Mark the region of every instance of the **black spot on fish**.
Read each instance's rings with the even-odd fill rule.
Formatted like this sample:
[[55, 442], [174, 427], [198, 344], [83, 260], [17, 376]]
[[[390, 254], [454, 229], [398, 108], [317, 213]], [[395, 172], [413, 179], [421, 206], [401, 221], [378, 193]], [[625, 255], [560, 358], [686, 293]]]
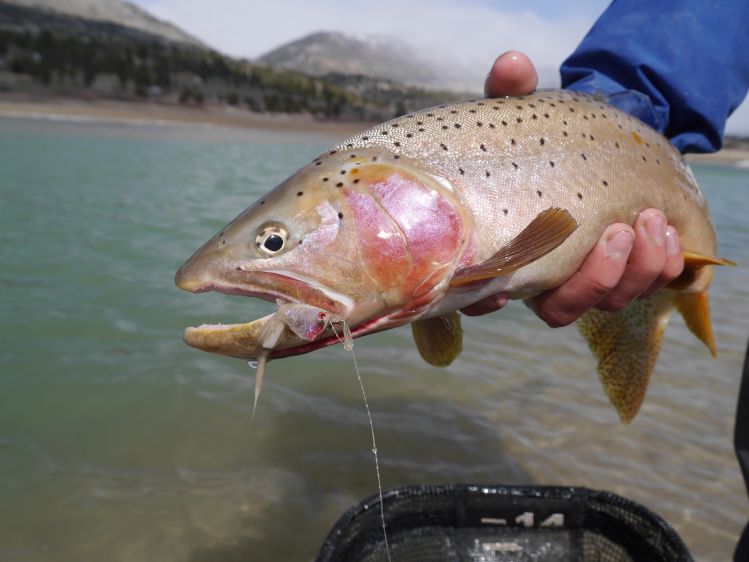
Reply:
[[647, 162], [647, 159], [644, 155], [641, 157], [644, 162]]
[[476, 110], [474, 109], [470, 109], [469, 112], [472, 113], [476, 113]]
[[458, 169], [460, 174], [462, 175], [466, 174], [465, 173], [464, 169], [460, 168]]
[[535, 114], [532, 114], [532, 119], [537, 120], [538, 118], [537, 114], [533, 113]]
[[354, 147], [353, 146], [353, 144], [350, 143], [345, 146], [348, 148]]
[[341, 182], [339, 182], [335, 185], [340, 188], [341, 187], [343, 186], [343, 183]]
[[340, 173], [342, 175], [344, 175], [346, 172], [346, 170], [341, 170]]
[[604, 113], [602, 115], [601, 113], [601, 117], [604, 119], [607, 119], [607, 115]]
[[589, 135], [589, 139], [592, 141], [594, 141], [595, 140], [593, 136], [594, 135]]
[[447, 151], [448, 149], [447, 145], [446, 145], [443, 143], [440, 144], [440, 145], [443, 150]]
[[393, 159], [397, 160], [401, 157], [399, 155], [395, 155], [394, 154]]
[[517, 163], [513, 162], [511, 163], [514, 168], [514, 169], [518, 169], [518, 167], [519, 167]]
[[341, 219], [343, 218], [343, 213], [341, 212], [338, 213], [338, 218]]
[[516, 142], [514, 138], [512, 138], [510, 139], [510, 143], [512, 146], [516, 145]]
[[508, 213], [508, 209], [505, 208], [502, 210], [504, 215], [506, 216]]
[[361, 138], [365, 141], [369, 140], [369, 137], [368, 136], [364, 136]]
[[578, 199], [581, 200], [583, 199], [583, 195], [582, 194], [578, 192], [577, 195]]
[[481, 150], [485, 152], [487, 152], [487, 149], [485, 145], [483, 144], [481, 144], [480, 147]]
[[516, 121], [518, 123], [522, 123], [523, 119], [522, 121], [522, 118], [517, 118]]
[[489, 128], [494, 129], [495, 127], [496, 126], [492, 123], [490, 123], [489, 126]]
[[333, 150], [328, 153], [331, 155], [332, 155], [336, 153], [337, 151], [335, 150]]
[[417, 121], [416, 124], [418, 125], [422, 125], [424, 124], [423, 121]]
[[413, 134], [411, 133], [407, 133], [406, 136], [408, 138], [412, 138], [413, 136]]
[[460, 129], [461, 128], [461, 124], [459, 123], [455, 123], [454, 126], [456, 129]]
[[529, 107], [533, 108], [537, 107], [533, 104], [531, 103], [530, 102]]
[[585, 120], [589, 120], [588, 116], [584, 114], [583, 117]]
[[541, 146], [543, 146], [545, 144], [545, 140], [544, 138], [540, 138], [539, 141]]
[[261, 200], [260, 203], [261, 206], [265, 204], [266, 202], [265, 200]]
[[618, 142], [615, 142], [615, 146], [618, 150], [620, 147], [620, 146]]
[[354, 179], [353, 182], [354, 184], [358, 184], [360, 181], [360, 179]]
[[423, 132], [426, 130], [423, 128], [419, 128], [418, 130], [419, 132]]
[[501, 123], [503, 126], [507, 126], [507, 122], [504, 120], [502, 120]]
[[388, 135], [388, 131], [381, 131], [381, 134], [384, 135]]
[[544, 113], [544, 117], [547, 119], [551, 117], [550, 116], [548, 113]]
[[538, 192], [536, 192], [539, 197], [542, 197], [542, 191], [538, 190], [536, 191]]
[[603, 180], [602, 183], [604, 186], [608, 186], [609, 185], [607, 181], [605, 180]]
[[490, 175], [490, 171], [487, 170], [485, 173], [487, 178], [490, 177], [491, 173]]
[[443, 130], [447, 130], [448, 128], [448, 126], [444, 125], [442, 127]]
[[555, 163], [554, 161], [550, 161], [549, 163], [551, 167], [555, 167]]
[[522, 110], [523, 108], [523, 106], [519, 105], [515, 106], [517, 108], [515, 109]]
[[587, 158], [585, 154], [583, 153], [582, 152], [581, 156], [583, 160], [587, 160]]
[[657, 157], [656, 160], [657, 165], [660, 165], [660, 161]]
[[571, 107], [569, 109], [570, 112], [574, 113], [575, 111], [575, 109]]
[[550, 103], [551, 108], [552, 107], [556, 107], [557, 106], [553, 103]]
[[302, 190], [301, 192], [300, 190], [298, 193], [297, 191], [297, 196], [302, 196], [303, 194]]
[[455, 110], [451, 110], [450, 113], [453, 114], [457, 114], [457, 111]]
[[322, 162], [318, 161], [314, 164], [317, 166], [321, 165], [321, 163]]
[[480, 121], [477, 121], [476, 124], [479, 128], [480, 127], [484, 124]]
[[356, 158], [356, 155], [355, 154], [351, 154], [350, 157], [350, 158], [354, 159], [352, 158]]
[[426, 116], [431, 117], [435, 116], [434, 115], [433, 113], [427, 113]]
[[377, 156], [373, 156], [375, 157], [372, 157], [372, 161], [377, 161], [378, 157]]
[[442, 117], [437, 117], [436, 120], [438, 121], [442, 121], [445, 119]]
[[395, 141], [394, 144], [394, 146], [399, 147], [401, 146], [401, 143], [397, 141]]
[[568, 136], [568, 132], [566, 131], [564, 131], [562, 132], [563, 136], [567, 137]]
[[398, 123], [394, 123], [393, 125], [392, 123], [392, 127], [395, 128], [399, 127], [399, 124]]

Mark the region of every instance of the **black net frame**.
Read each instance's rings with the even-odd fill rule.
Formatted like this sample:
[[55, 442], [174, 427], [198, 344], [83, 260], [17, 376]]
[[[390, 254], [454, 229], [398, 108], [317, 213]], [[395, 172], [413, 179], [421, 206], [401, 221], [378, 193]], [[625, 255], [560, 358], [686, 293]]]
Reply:
[[[609, 492], [574, 487], [481, 485], [458, 484], [405, 486], [389, 490], [382, 495], [392, 562], [461, 561], [474, 562], [527, 561], [668, 562], [692, 562], [692, 558], [680, 537], [662, 518], [644, 506]], [[378, 562], [387, 560], [382, 531], [379, 496], [375, 495], [363, 501], [343, 514], [330, 532], [319, 552], [317, 562]]]

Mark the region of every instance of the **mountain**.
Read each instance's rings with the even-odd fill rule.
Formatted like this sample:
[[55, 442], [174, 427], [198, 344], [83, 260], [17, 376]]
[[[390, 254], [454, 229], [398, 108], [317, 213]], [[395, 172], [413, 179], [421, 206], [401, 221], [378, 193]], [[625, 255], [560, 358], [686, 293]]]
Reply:
[[[97, 22], [116, 24], [125, 28], [134, 29], [164, 40], [196, 46], [206, 47], [201, 41], [170, 23], [158, 19], [133, 4], [118, 0], [3, 0], [6, 9], [13, 6], [30, 9], [51, 15], [57, 14]], [[4, 7], [0, 5], [0, 11]]]
[[57, 0], [51, 10], [52, 0], [0, 0], [0, 97], [6, 94], [36, 98], [58, 96], [88, 100], [111, 99], [197, 106], [230, 106], [255, 112], [305, 113], [320, 119], [379, 121], [417, 109], [456, 99], [454, 94], [423, 90], [385, 79], [338, 73], [314, 76], [300, 72], [232, 58], [211, 49], [175, 27], [159, 21], [131, 5], [115, 0]]
[[283, 45], [261, 56], [258, 60], [275, 68], [291, 69], [314, 75], [322, 76], [332, 73], [348, 75], [359, 75], [386, 79], [421, 88], [460, 91], [480, 91], [481, 81], [474, 74], [459, 66], [443, 60], [433, 60], [398, 38], [378, 36], [356, 37], [337, 32], [317, 32]]

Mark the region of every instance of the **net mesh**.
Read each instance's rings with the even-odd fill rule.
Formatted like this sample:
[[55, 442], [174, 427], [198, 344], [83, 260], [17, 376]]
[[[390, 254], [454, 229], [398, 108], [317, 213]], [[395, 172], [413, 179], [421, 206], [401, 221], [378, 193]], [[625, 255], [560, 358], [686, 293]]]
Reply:
[[[640, 505], [611, 493], [578, 488], [456, 485], [439, 486], [407, 486], [388, 491], [384, 496], [385, 515], [392, 562], [510, 562], [592, 561], [601, 562], [691, 562], [692, 558], [679, 536], [657, 515]], [[317, 562], [387, 562], [381, 525], [379, 497], [375, 496], [348, 510], [331, 530], [318, 555]]]

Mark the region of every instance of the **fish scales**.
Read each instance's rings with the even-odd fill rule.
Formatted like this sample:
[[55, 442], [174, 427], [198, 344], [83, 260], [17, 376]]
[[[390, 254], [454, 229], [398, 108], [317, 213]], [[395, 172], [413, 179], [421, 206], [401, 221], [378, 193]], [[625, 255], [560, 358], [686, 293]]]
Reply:
[[[360, 149], [379, 148], [395, 157], [421, 163], [426, 169], [448, 181], [474, 217], [486, 256], [505, 244], [544, 209], [554, 205], [569, 210], [581, 225], [572, 240], [596, 240], [605, 227], [616, 222], [633, 223], [639, 211], [651, 206], [663, 210], [671, 224], [679, 231], [685, 246], [706, 254], [716, 251], [713, 223], [690, 219], [704, 214], [707, 206], [703, 195], [681, 154], [663, 137], [637, 119], [589, 95], [564, 91], [541, 91], [531, 95], [505, 99], [479, 99], [417, 111], [378, 125], [344, 140], [321, 156], [321, 160]], [[547, 270], [554, 262], [561, 264], [573, 259], [577, 265], [587, 253], [572, 256], [561, 248], [556, 254], [538, 262], [514, 277], [518, 284], [524, 284], [539, 271]], [[566, 275], [561, 275], [550, 284], [558, 285]], [[676, 186], [680, 195], [674, 196]]]
[[[516, 98], [478, 99], [419, 111], [382, 123], [342, 141], [309, 163], [255, 203], [200, 248], [177, 272], [176, 285], [193, 292], [218, 291], [277, 301], [278, 312], [249, 323], [188, 328], [183, 337], [188, 344], [204, 350], [245, 359], [297, 355], [340, 342], [338, 334], [344, 326], [355, 337], [411, 323], [417, 348], [428, 363], [444, 367], [456, 358], [462, 348], [462, 328], [457, 310], [500, 291], [512, 298], [527, 299], [564, 282], [574, 274], [608, 225], [617, 222], [633, 224], [639, 212], [648, 207], [660, 208], [679, 233], [687, 264], [681, 277], [646, 301], [641, 299], [616, 314], [592, 310], [579, 319], [580, 329], [599, 362], [598, 371], [605, 390], [624, 422], [630, 421], [640, 408], [670, 312], [678, 308], [690, 329], [714, 352], [707, 296], [713, 266], [732, 263], [716, 257], [716, 237], [706, 202], [685, 160], [665, 138], [638, 120], [589, 95], [557, 90], [542, 91]], [[290, 306], [305, 320], [305, 330], [291, 329], [282, 312]]]

